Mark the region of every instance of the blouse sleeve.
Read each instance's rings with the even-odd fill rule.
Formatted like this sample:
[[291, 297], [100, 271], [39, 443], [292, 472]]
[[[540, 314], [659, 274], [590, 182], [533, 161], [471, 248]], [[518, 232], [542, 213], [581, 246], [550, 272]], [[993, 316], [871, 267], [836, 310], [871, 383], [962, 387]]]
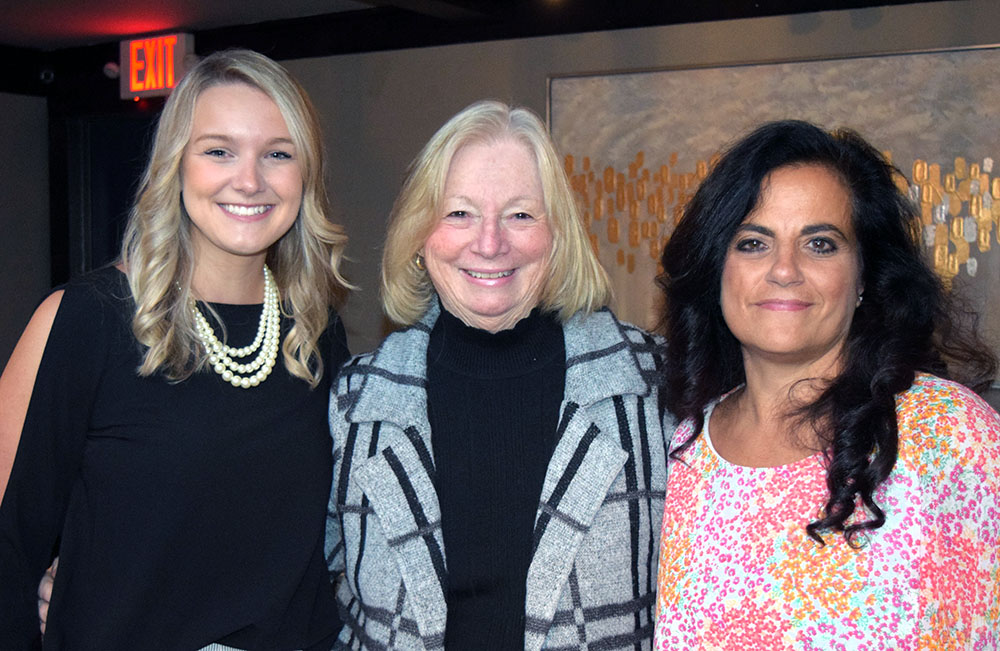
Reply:
[[921, 629], [927, 637], [921, 640], [921, 645], [961, 648], [1000, 648], [1000, 416], [973, 392], [959, 385], [934, 378], [923, 380], [925, 389], [905, 400], [900, 411], [900, 440], [915, 443], [910, 451], [901, 448], [909, 463], [915, 464], [920, 482], [922, 533], [926, 549], [920, 560], [920, 597]]
[[38, 642], [39, 633], [36, 592], [39, 580], [57, 552], [57, 545], [68, 503], [79, 471], [88, 425], [90, 407], [99, 381], [111, 331], [117, 330], [109, 305], [90, 288], [82, 285], [70, 285], [64, 292], [45, 347], [33, 388], [10, 478], [0, 509], [0, 649], [25, 649]]

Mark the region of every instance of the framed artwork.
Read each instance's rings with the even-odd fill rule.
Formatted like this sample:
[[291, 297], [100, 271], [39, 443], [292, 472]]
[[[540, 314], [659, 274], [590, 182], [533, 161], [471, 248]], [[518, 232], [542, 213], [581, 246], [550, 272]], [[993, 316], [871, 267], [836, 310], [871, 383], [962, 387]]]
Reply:
[[1000, 355], [1000, 46], [984, 48], [807, 61], [758, 63], [710, 67], [560, 76], [549, 79], [548, 125], [584, 211], [591, 242], [611, 276], [615, 292], [614, 308], [620, 317], [648, 328], [656, 324], [660, 293], [653, 283], [659, 267], [659, 254], [683, 208], [719, 152], [761, 122], [779, 119], [805, 119], [826, 128], [851, 127], [888, 155], [907, 178], [911, 198], [919, 205], [923, 222], [922, 240], [929, 260], [949, 288], [962, 292], [981, 315], [982, 333]]

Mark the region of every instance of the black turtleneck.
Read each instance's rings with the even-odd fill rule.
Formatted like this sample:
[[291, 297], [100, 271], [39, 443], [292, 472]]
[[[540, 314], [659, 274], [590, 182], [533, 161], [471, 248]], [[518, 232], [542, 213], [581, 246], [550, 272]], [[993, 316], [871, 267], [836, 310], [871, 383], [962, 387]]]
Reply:
[[447, 598], [448, 615], [445, 642], [447, 651], [470, 649], [523, 649], [525, 582], [531, 556], [533, 527], [545, 472], [552, 453], [565, 380], [565, 350], [562, 327], [553, 316], [535, 310], [512, 329], [494, 334], [467, 326], [443, 309], [431, 333], [428, 351], [428, 411], [436, 469], [435, 487], [440, 501], [448, 573]]

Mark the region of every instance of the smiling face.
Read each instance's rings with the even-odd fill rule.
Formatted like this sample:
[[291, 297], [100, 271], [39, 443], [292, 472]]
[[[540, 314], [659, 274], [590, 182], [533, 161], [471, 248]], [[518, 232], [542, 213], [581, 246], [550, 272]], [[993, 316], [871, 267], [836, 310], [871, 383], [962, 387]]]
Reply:
[[191, 235], [196, 264], [207, 263], [217, 266], [250, 258], [262, 265], [267, 249], [289, 230], [298, 215], [303, 193], [303, 178], [295, 147], [286, 124], [275, 102], [261, 91], [246, 84], [235, 83], [210, 87], [200, 94], [195, 104], [190, 138], [185, 148], [181, 163], [181, 183], [183, 204], [192, 222]]
[[757, 208], [741, 224], [728, 249], [721, 282], [721, 307], [726, 324], [741, 345], [746, 363], [759, 358], [832, 370], [839, 360], [861, 289], [858, 248], [851, 219], [851, 199], [841, 180], [827, 168], [819, 165], [779, 167], [765, 179]]
[[474, 142], [461, 147], [453, 156], [447, 175], [436, 225], [422, 248], [427, 271], [445, 309], [468, 325], [493, 332], [511, 328], [537, 305], [547, 274], [553, 238], [545, 208], [545, 200], [537, 164], [529, 147], [515, 140], [507, 139], [497, 142]]

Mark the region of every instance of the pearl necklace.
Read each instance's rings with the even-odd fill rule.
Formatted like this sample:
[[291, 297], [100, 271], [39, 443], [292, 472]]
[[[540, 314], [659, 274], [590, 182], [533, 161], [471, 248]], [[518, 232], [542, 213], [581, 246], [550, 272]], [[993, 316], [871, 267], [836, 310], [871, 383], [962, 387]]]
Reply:
[[[192, 310], [196, 325], [197, 335], [208, 356], [208, 360], [215, 372], [235, 387], [247, 388], [257, 386], [266, 379], [273, 369], [276, 362], [280, 336], [280, 314], [278, 292], [269, 269], [264, 265], [264, 294], [263, 307], [256, 337], [250, 345], [239, 348], [230, 347], [219, 340], [205, 317], [192, 298]], [[232, 358], [245, 358], [259, 350], [254, 360], [245, 363], [237, 362]]]

